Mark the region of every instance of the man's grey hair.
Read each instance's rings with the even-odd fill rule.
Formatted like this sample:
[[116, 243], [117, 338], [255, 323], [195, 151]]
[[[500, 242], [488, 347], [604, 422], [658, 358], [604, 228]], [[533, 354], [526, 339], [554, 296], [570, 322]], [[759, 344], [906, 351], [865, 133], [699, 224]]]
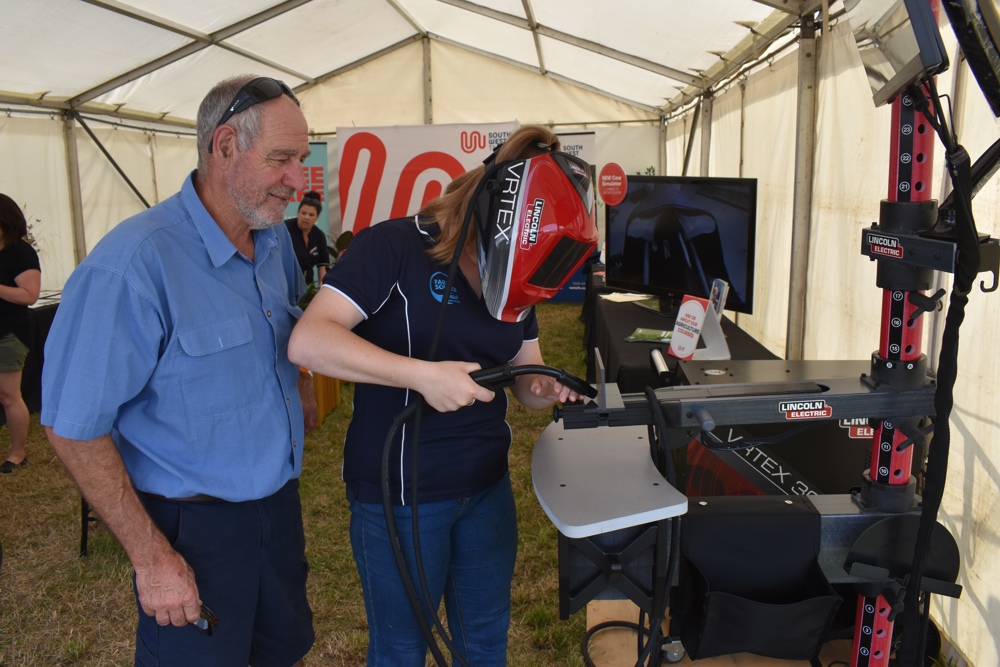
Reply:
[[[197, 131], [198, 165], [200, 171], [207, 163], [208, 149], [211, 144], [216, 126], [237, 93], [247, 82], [259, 77], [256, 75], [243, 75], [223, 80], [214, 86], [201, 102], [197, 114]], [[246, 150], [252, 146], [261, 133], [263, 111], [260, 104], [254, 104], [242, 112], [230, 117], [225, 124], [233, 127], [236, 132], [239, 149]]]

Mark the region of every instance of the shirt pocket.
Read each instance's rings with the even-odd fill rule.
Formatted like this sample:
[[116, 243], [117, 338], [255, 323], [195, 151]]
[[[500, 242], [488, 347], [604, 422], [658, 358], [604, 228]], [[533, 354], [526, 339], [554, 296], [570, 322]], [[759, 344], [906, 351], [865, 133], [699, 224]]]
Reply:
[[201, 417], [217, 416], [246, 410], [258, 402], [263, 390], [263, 370], [260, 358], [253, 343], [253, 332], [246, 314], [178, 333], [178, 339], [183, 352], [180, 356], [182, 391], [186, 407], [190, 414]]

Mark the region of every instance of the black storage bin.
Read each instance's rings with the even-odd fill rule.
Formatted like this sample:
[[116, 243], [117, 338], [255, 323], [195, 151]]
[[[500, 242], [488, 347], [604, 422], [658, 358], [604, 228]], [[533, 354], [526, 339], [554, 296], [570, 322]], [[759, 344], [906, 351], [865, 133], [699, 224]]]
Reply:
[[675, 630], [692, 659], [745, 652], [783, 659], [808, 660], [816, 656], [841, 600], [824, 576], [817, 562], [820, 539], [819, 515], [810, 502], [800, 497], [769, 496], [761, 497], [718, 497], [689, 499], [689, 512], [682, 518], [681, 540], [681, 565], [677, 599], [673, 602]]

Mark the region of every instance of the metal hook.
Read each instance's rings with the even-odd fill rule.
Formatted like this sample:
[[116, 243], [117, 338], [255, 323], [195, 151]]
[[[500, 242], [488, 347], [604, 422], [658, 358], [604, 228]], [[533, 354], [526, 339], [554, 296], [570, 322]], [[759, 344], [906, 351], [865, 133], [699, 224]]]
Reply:
[[980, 281], [980, 287], [982, 292], [986, 293], [990, 293], [996, 291], [998, 287], [998, 274], [995, 270], [990, 272], [994, 278], [992, 284], [988, 289], [986, 286], [985, 281]]

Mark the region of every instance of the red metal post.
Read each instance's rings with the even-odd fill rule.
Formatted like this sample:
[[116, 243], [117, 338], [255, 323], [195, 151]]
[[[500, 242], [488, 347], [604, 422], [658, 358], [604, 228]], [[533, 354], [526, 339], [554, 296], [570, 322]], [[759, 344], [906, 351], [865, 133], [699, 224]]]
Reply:
[[[911, 97], [905, 92], [892, 101], [891, 133], [888, 202], [925, 202], [930, 200], [935, 134], [923, 114], [916, 109]], [[909, 291], [896, 289], [883, 289], [879, 358], [889, 366], [917, 360], [921, 357], [923, 341], [922, 311], [911, 303]], [[852, 667], [888, 667], [894, 623], [889, 619], [890, 603], [881, 595], [870, 597], [859, 595], [856, 616]], [[874, 427], [869, 474], [874, 485], [902, 486], [910, 483], [913, 451], [913, 446], [899, 447], [908, 439], [891, 420], [883, 420]]]

